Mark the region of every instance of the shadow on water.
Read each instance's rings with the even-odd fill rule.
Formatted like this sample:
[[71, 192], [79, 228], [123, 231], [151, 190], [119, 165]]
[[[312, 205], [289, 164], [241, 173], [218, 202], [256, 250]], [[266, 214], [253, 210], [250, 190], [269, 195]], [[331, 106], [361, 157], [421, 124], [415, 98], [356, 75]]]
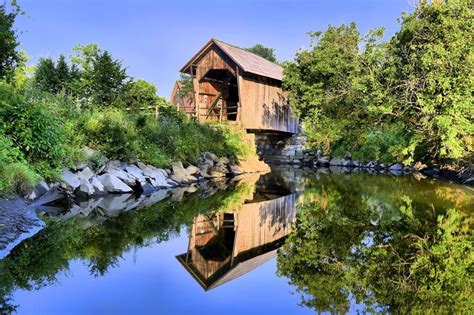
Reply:
[[288, 279], [289, 283], [301, 296], [301, 305], [318, 311], [341, 312], [351, 311], [354, 303], [360, 303], [366, 311], [415, 311], [419, 306], [434, 307], [436, 302], [456, 310], [471, 307], [472, 280], [472, 224], [473, 192], [463, 187], [427, 180], [418, 181], [410, 177], [374, 176], [363, 174], [321, 174], [299, 169], [281, 168], [263, 176], [255, 174], [232, 180], [210, 182], [198, 187], [181, 188], [170, 191], [160, 191], [148, 196], [122, 195], [78, 202], [67, 208], [55, 207], [43, 208], [46, 227], [33, 237], [22, 242], [0, 263], [0, 291], [3, 310], [15, 310], [14, 292], [19, 289], [34, 291], [56, 283], [58, 274], [69, 269], [69, 265], [74, 259], [86, 262], [90, 274], [100, 278], [113, 268], [119, 268], [123, 254], [131, 249], [168, 241], [177, 236], [184, 225], [188, 231], [188, 244], [176, 260], [204, 290], [211, 290], [250, 272], [277, 255], [277, 274]]

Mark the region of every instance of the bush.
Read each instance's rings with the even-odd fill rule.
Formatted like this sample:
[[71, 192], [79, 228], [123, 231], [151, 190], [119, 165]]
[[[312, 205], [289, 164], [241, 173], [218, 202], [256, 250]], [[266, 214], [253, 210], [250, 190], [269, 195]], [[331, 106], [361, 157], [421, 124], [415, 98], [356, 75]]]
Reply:
[[136, 158], [136, 154], [139, 148], [137, 134], [134, 122], [130, 119], [124, 111], [117, 109], [106, 109], [102, 111], [94, 111], [88, 115], [79, 122], [79, 128], [83, 130], [85, 137], [85, 141], [88, 146], [99, 151], [109, 158], [123, 160], [130, 160]]
[[40, 177], [26, 164], [17, 162], [17, 163], [6, 164], [0, 163], [0, 195], [7, 195], [15, 192], [24, 195], [28, 193], [39, 181]]

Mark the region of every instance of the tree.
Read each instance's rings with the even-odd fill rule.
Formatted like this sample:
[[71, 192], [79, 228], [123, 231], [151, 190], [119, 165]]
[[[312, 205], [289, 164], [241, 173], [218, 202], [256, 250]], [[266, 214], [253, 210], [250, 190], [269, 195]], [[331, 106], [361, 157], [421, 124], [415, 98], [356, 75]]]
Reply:
[[48, 58], [40, 58], [37, 66], [35, 71], [34, 80], [35, 84], [40, 90], [45, 91], [52, 93], [56, 93], [58, 88], [58, 79], [54, 62], [49, 56]]
[[120, 61], [112, 58], [111, 54], [107, 51], [100, 50], [96, 44], [90, 44], [86, 45], [79, 45], [73, 48], [75, 54], [70, 57], [74, 67], [72, 71], [80, 74], [79, 80], [73, 83], [75, 92], [78, 96], [86, 99], [90, 106], [111, 106], [124, 91], [127, 81], [128, 76]]
[[178, 93], [178, 96], [184, 99], [186, 98], [189, 99], [194, 99], [194, 90], [193, 85], [192, 78], [190, 75], [184, 74], [180, 74], [180, 79], [179, 77], [178, 81], [181, 85], [181, 88]]
[[272, 48], [267, 47], [261, 44], [255, 44], [254, 46], [247, 48], [246, 49], [246, 50], [262, 57], [272, 62], [276, 63], [277, 61], [276, 57], [274, 53], [274, 49]]
[[388, 163], [399, 162], [410, 163], [419, 160], [430, 163], [437, 163], [447, 159], [472, 159], [473, 144], [472, 140], [474, 116], [472, 86], [473, 52], [471, 44], [474, 40], [474, 12], [468, 0], [421, 2], [414, 13], [402, 16], [401, 30], [388, 42], [379, 42], [384, 30], [372, 30], [365, 37], [361, 37], [355, 25], [335, 27], [331, 26], [324, 32], [312, 32], [310, 49], [297, 52], [295, 60], [284, 64], [283, 87], [289, 91], [290, 102], [303, 121], [303, 126], [314, 146], [334, 155], [341, 155], [350, 150], [353, 157], [364, 160], [376, 159]]
[[0, 4], [0, 78], [9, 77], [13, 72], [18, 62], [21, 62], [22, 58], [21, 54], [16, 50], [19, 44], [16, 33], [13, 27], [16, 17], [22, 12], [16, 3], [16, 1], [11, 1], [11, 12], [6, 3]]
[[124, 92], [119, 98], [118, 103], [120, 107], [125, 107], [131, 112], [136, 113], [140, 113], [146, 111], [150, 111], [151, 108], [154, 112], [156, 106], [166, 104], [166, 101], [161, 97], [157, 95], [157, 89], [154, 84], [143, 80], [138, 79], [129, 81], [125, 86]]

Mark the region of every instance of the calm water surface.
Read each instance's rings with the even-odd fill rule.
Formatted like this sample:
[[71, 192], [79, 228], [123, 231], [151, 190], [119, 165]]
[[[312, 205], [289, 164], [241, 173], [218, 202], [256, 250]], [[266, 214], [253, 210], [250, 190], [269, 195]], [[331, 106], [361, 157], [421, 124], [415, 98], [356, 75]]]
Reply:
[[245, 176], [237, 180], [210, 182], [200, 187], [159, 192], [149, 196], [126, 195], [83, 201], [66, 208], [57, 205], [40, 209], [47, 224], [42, 231], [18, 245], [0, 264], [0, 303], [3, 311], [27, 314], [289, 314], [324, 312], [356, 313], [361, 312], [401, 312], [431, 309], [462, 312], [472, 308], [472, 216], [474, 194], [471, 188], [430, 180], [385, 175], [322, 173], [293, 169], [276, 169], [270, 174]]

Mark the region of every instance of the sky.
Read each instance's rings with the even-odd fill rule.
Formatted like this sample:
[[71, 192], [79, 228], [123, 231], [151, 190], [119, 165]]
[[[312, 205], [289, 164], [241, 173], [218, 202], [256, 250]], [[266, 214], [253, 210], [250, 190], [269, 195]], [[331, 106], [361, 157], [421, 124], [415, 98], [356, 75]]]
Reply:
[[25, 50], [30, 57], [30, 63], [34, 65], [40, 57], [57, 57], [61, 54], [70, 55], [72, 47], [78, 44], [96, 43], [101, 48], [110, 51], [114, 57], [122, 61], [130, 76], [152, 82], [158, 87], [158, 94], [168, 97], [183, 65], [212, 37], [242, 47], [250, 47], [257, 43], [274, 48], [278, 61], [292, 60], [296, 51], [309, 45], [308, 31], [326, 30], [327, 26], [355, 22], [362, 34], [373, 28], [386, 27], [386, 38], [390, 38], [399, 28], [398, 19], [402, 13], [414, 10], [413, 0], [240, 0], [201, 0], [197, 1], [173, 0], [158, 1], [144, 0], [16, 0], [26, 14], [18, 18], [15, 26], [19, 32], [20, 49]]

